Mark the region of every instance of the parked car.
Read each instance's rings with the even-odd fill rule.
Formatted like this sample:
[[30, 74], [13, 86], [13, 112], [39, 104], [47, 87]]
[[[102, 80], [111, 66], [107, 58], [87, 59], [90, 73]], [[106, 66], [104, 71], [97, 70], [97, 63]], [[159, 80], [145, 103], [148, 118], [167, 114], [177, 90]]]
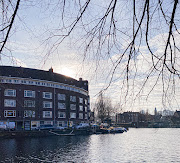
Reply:
[[87, 123], [81, 123], [75, 127], [77, 128], [77, 129], [90, 127], [91, 126]]
[[5, 125], [7, 125], [7, 129], [10, 130], [15, 130], [15, 122], [9, 122]]
[[7, 126], [4, 124], [0, 124], [0, 130], [7, 130]]
[[48, 124], [42, 124], [44, 125], [39, 125], [41, 126], [37, 128], [40, 130], [54, 130], [56, 128], [52, 125]]

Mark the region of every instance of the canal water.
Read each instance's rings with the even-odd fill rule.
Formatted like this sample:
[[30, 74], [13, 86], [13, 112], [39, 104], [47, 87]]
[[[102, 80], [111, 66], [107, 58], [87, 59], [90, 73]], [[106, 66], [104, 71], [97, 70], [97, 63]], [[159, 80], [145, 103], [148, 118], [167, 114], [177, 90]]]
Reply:
[[180, 129], [173, 128], [171, 129], [152, 129], [148, 128], [144, 129], [129, 129], [129, 131], [122, 134], [109, 134], [101, 135], [79, 136], [66, 136], [62, 137], [58, 136], [38, 138], [4, 139], [0, 139], [0, 161], [1, 163], [5, 162], [10, 163], [16, 162], [20, 163], [41, 163], [45, 162], [50, 163], [57, 163], [55, 162], [64, 163], [106, 163], [114, 163], [118, 162], [127, 163], [140, 163], [144, 162], [161, 163], [180, 162]]

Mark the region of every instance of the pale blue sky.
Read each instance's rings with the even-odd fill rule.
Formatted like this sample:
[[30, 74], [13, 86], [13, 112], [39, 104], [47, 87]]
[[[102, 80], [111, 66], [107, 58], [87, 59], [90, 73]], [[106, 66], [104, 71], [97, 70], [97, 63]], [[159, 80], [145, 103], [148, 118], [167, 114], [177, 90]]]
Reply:
[[[132, 8], [131, 10], [131, 1], [120, 1], [118, 5], [119, 9], [116, 15], [121, 14], [121, 17], [116, 17], [117, 25], [121, 27], [121, 30], [125, 30], [125, 34], [121, 33], [117, 35], [117, 41], [120, 45], [120, 49], [113, 47], [111, 52], [108, 55], [106, 48], [107, 44], [104, 45], [102, 49], [103, 57], [95, 55], [95, 51], [98, 44], [97, 40], [96, 40], [84, 59], [84, 45], [87, 43], [83, 39], [85, 32], [90, 29], [93, 24], [97, 23], [98, 20], [93, 19], [101, 16], [102, 12], [107, 6], [104, 5], [106, 1], [99, 0], [92, 2], [87, 11], [87, 13], [83, 18], [83, 24], [81, 21], [76, 27], [71, 36], [67, 38], [55, 49], [51, 48], [56, 46], [58, 36], [50, 40], [48, 38], [55, 34], [61, 35], [68, 30], [63, 28], [64, 26], [61, 17], [62, 9], [62, 5], [60, 2], [57, 6], [57, 1], [52, 2], [48, 1], [39, 2], [35, 1], [22, 1], [20, 7], [16, 21], [14, 26], [7, 46], [11, 49], [11, 54], [6, 51], [4, 52], [8, 55], [12, 54], [13, 58], [2, 57], [1, 64], [6, 65], [15, 65], [46, 70], [52, 67], [56, 73], [60, 73], [77, 79], [80, 77], [89, 81], [89, 90], [91, 98], [91, 102], [95, 102], [97, 97], [95, 96], [101, 89], [106, 88], [109, 82], [110, 78], [111, 69], [115, 61], [124, 50], [124, 47], [128, 44], [129, 38], [132, 34], [131, 29], [132, 25], [132, 21], [130, 21]], [[140, 48], [141, 54], [136, 56], [137, 74], [137, 78], [133, 81], [133, 76], [134, 72], [132, 70], [132, 78], [130, 78], [129, 94], [126, 98], [126, 91], [124, 81], [124, 71], [125, 65], [121, 64], [117, 69], [114, 75], [113, 83], [105, 93], [110, 96], [114, 104], [120, 103], [120, 104], [124, 110], [137, 111], [149, 109], [152, 113], [155, 107], [159, 110], [166, 107], [162, 105], [162, 83], [160, 82], [156, 85], [153, 92], [146, 98], [156, 80], [156, 74], [152, 75], [146, 86], [143, 90], [141, 94], [138, 94], [144, 80], [144, 77], [150, 67], [151, 57], [143, 41]], [[160, 28], [160, 30], [154, 30], [150, 34], [151, 39], [150, 43], [156, 54], [161, 54], [164, 43], [163, 37], [166, 38], [165, 32], [166, 28], [163, 22], [158, 21], [158, 16], [157, 12], [154, 16], [157, 17], [150, 27], [153, 29]], [[74, 2], [68, 2], [67, 0], [65, 11], [64, 20], [65, 26], [70, 25], [76, 17], [78, 5]], [[169, 101], [164, 101], [168, 108], [173, 110], [180, 109], [178, 105], [180, 95], [178, 90], [174, 96], [170, 97]], [[175, 32], [175, 37], [177, 40], [177, 46], [180, 47], [179, 35]], [[136, 5], [140, 8], [144, 5], [141, 1]], [[166, 7], [166, 9], [170, 8], [172, 4], [170, 2]], [[134, 67], [135, 63], [132, 62], [131, 66]], [[171, 109], [169, 106], [168, 102], [171, 102]], [[106, 26], [105, 30], [109, 28]], [[143, 34], [145, 31], [141, 30]]]

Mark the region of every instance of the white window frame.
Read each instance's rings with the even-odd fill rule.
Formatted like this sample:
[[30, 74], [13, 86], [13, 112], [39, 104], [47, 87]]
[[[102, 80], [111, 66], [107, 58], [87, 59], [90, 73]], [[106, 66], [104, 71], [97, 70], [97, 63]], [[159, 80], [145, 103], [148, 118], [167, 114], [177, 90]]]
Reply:
[[79, 113], [79, 119], [83, 119], [84, 117], [83, 118], [83, 113]]
[[85, 105], [87, 105], [88, 100], [86, 98], [85, 101]]
[[70, 104], [70, 109], [72, 110], [76, 110], [76, 104]]
[[16, 90], [14, 89], [5, 89], [4, 94], [4, 96], [16, 97]]
[[88, 115], [86, 113], [85, 115], [85, 119], [88, 119]]
[[29, 90], [24, 90], [24, 97], [31, 97], [35, 98], [35, 91]]
[[24, 103], [24, 107], [35, 107], [35, 101], [33, 100], [25, 100]]
[[70, 112], [70, 118], [72, 119], [76, 119], [76, 113], [72, 112]]
[[62, 102], [64, 103], [61, 102], [58, 102], [58, 109], [66, 109], [66, 103]]
[[[63, 112], [58, 111], [58, 118], [66, 118], [66, 114], [67, 113]], [[62, 115], [64, 116], [59, 116]]]
[[79, 105], [79, 111], [83, 111], [83, 105]]
[[[43, 108], [52, 108], [52, 102], [50, 101], [43, 101]], [[48, 105], [49, 105], [49, 106], [48, 107]]]
[[43, 92], [43, 98], [46, 99], [52, 99], [52, 92]]
[[85, 112], [87, 112], [87, 106], [85, 106]]
[[5, 99], [4, 102], [4, 107], [16, 107], [16, 100], [10, 99]]
[[58, 96], [58, 100], [60, 100], [65, 101], [66, 99], [66, 95], [64, 94], [60, 94], [59, 92]]
[[[16, 117], [16, 110], [4, 110], [4, 117]], [[10, 113], [12, 113], [12, 116], [7, 115]]]
[[29, 110], [25, 110], [24, 113], [24, 117], [30, 117], [34, 118], [35, 116], [35, 111]]
[[57, 126], [59, 127], [63, 127], [67, 125], [64, 121], [57, 121]]
[[43, 118], [52, 118], [52, 111], [43, 111]]
[[47, 125], [53, 125], [53, 121], [44, 121], [44, 124]]
[[79, 99], [79, 103], [83, 104], [83, 98], [80, 97]]

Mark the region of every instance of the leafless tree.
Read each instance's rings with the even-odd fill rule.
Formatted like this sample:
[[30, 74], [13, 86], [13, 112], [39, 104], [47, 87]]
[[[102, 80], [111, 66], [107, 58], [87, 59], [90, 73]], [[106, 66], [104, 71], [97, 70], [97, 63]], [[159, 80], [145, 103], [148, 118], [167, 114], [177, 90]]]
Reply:
[[113, 112], [114, 111], [112, 106], [111, 104], [111, 100], [103, 95], [103, 93], [101, 92], [98, 97], [97, 100], [95, 107], [95, 109], [97, 113], [98, 118], [100, 119], [102, 123], [111, 119], [111, 116]]
[[[97, 63], [96, 66], [100, 66], [99, 60], [103, 59], [107, 59], [111, 60], [111, 70], [108, 75], [109, 77], [110, 75], [109, 82], [107, 89], [115, 79], [114, 75], [119, 73], [119, 79], [121, 78], [124, 80], [122, 88], [126, 87], [126, 97], [129, 93], [131, 88], [136, 85], [135, 80], [141, 76], [144, 80], [141, 82], [143, 83], [136, 93], [135, 97], [139, 97], [143, 90], [149, 83], [148, 83], [152, 76], [155, 77], [154, 83], [151, 87], [147, 96], [154, 90], [155, 86], [161, 83], [162, 85], [163, 103], [169, 102], [173, 99], [167, 95], [175, 93], [175, 83], [179, 80], [180, 70], [179, 60], [180, 48], [179, 42], [180, 32], [179, 33], [180, 24], [179, 19], [180, 13], [178, 0], [166, 1], [168, 0], [151, 0], [139, 1], [135, 0], [131, 1], [127, 0], [123, 1], [119, 0], [112, 0], [104, 2], [96, 6], [94, 0], [85, 0], [83, 1], [74, 1], [74, 6], [76, 6], [76, 15], [68, 24], [64, 23], [62, 28], [60, 28], [51, 33], [47, 40], [53, 39], [54, 43], [51, 50], [52, 52], [68, 37], [72, 36], [75, 31], [79, 32], [81, 37], [77, 38], [76, 43], [80, 42], [81, 50], [84, 46], [84, 58], [95, 58]], [[139, 55], [143, 55], [141, 48], [142, 46], [147, 48], [149, 57], [147, 62], [149, 65], [149, 69], [141, 74], [138, 69], [143, 69], [143, 67], [138, 67], [137, 63]], [[161, 48], [161, 52], [156, 52], [156, 47], [152, 46], [153, 38], [158, 35], [162, 35], [161, 40], [163, 40], [163, 44]], [[63, 0], [58, 3], [63, 6], [62, 21], [65, 22], [65, 16], [68, 11], [69, 3], [65, 0]], [[111, 57], [113, 53], [118, 54], [115, 59]], [[129, 83], [129, 79], [133, 79], [131, 84]]]
[[1, 20], [0, 27], [0, 55], [1, 53], [0, 58], [2, 54], [4, 48], [6, 48], [6, 44], [10, 35], [11, 30], [15, 20], [15, 18], [17, 14], [18, 9], [20, 4], [20, 0], [14, 0], [16, 1], [10, 0], [1, 0], [0, 3], [0, 22]]
[[[108, 76], [110, 76], [108, 88], [115, 79], [114, 75], [119, 72], [119, 78], [124, 80], [122, 88], [127, 87], [126, 96], [129, 94], [130, 87], [136, 85], [135, 80], [141, 76], [144, 80], [141, 82], [143, 83], [136, 93], [136, 98], [143, 92], [143, 88], [147, 86], [149, 81], [152, 76], [156, 76], [154, 83], [151, 87], [147, 96], [152, 92], [159, 81], [162, 83], [163, 101], [167, 99], [169, 103], [171, 100], [167, 94], [175, 94], [175, 83], [179, 80], [180, 70], [179, 59], [180, 49], [179, 44], [180, 30], [180, 12], [178, 0], [151, 0], [140, 1], [134, 0], [117, 0], [103, 1], [99, 0], [97, 5], [96, 1], [90, 0], [77, 0], [71, 1], [63, 0], [59, 0], [55, 2], [56, 10], [61, 10], [61, 15], [59, 15], [59, 25], [48, 33], [46, 41], [52, 40], [52, 46], [47, 54], [46, 58], [56, 50], [64, 40], [76, 34], [76, 42], [81, 48], [84, 47], [84, 58], [96, 59], [97, 67], [100, 66], [98, 62], [102, 59], [107, 59], [111, 60], [111, 70]], [[4, 35], [1, 39], [1, 53], [7, 41], [19, 4], [20, 0], [18, 0], [11, 15], [4, 12], [5, 11], [9, 11], [4, 8], [5, 1], [1, 0], [1, 6], [2, 14], [4, 17], [2, 22], [1, 31]], [[141, 48], [144, 45], [148, 50], [150, 58], [147, 62], [150, 65], [147, 71], [141, 74], [137, 64], [137, 59], [140, 55], [144, 57]], [[153, 40], [151, 39], [160, 34], [162, 37], [163, 43], [161, 52], [156, 52], [157, 48], [152, 45]], [[12, 2], [7, 0], [5, 7], [11, 6]], [[117, 54], [116, 58], [112, 58], [112, 54]], [[130, 79], [133, 79], [133, 83], [129, 83]], [[68, 19], [66, 15], [72, 15]], [[48, 1], [48, 4], [53, 3], [52, 1]], [[77, 35], [78, 32], [79, 38]]]

